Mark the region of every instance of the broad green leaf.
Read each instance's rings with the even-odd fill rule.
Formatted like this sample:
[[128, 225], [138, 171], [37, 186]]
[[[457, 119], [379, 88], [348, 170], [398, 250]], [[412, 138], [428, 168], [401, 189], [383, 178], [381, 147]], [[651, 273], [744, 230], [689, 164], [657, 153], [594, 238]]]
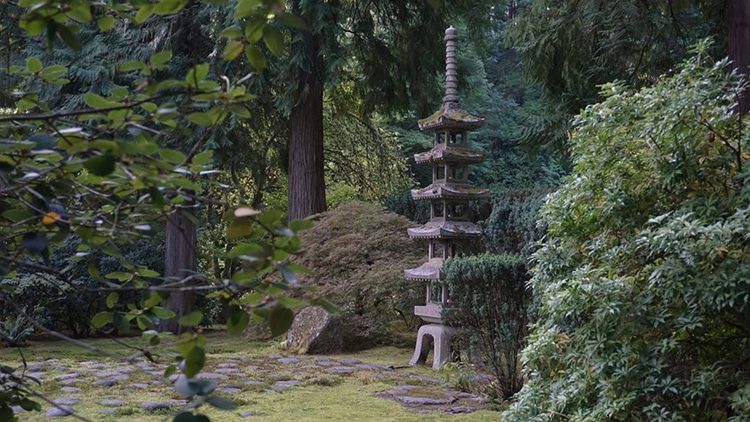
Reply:
[[142, 5], [139, 9], [134, 18], [136, 23], [142, 23], [152, 15], [153, 10], [154, 6], [148, 3]]
[[258, 221], [268, 226], [271, 226], [282, 218], [284, 214], [282, 211], [276, 210], [271, 209], [263, 212], [257, 217]]
[[100, 312], [93, 317], [91, 322], [94, 327], [99, 328], [104, 326], [109, 323], [113, 323], [113, 314], [109, 312]]
[[282, 12], [275, 15], [275, 19], [279, 22], [286, 26], [302, 30], [307, 29], [306, 23], [300, 17], [287, 13]]
[[302, 220], [292, 220], [289, 224], [289, 228], [293, 230], [295, 232], [297, 232], [308, 229], [313, 227], [313, 222], [309, 220], [305, 219], [300, 219]]
[[226, 38], [239, 38], [243, 37], [243, 33], [241, 29], [237, 27], [230, 27], [223, 31], [220, 36]]
[[93, 157], [84, 162], [83, 165], [90, 173], [99, 176], [106, 176], [110, 174], [114, 171], [115, 167], [115, 161], [111, 151], [105, 151], [103, 154]]
[[234, 18], [242, 18], [247, 17], [253, 15], [257, 13], [258, 9], [262, 2], [262, 0], [240, 0], [236, 6], [235, 11]]
[[154, 6], [153, 13], [159, 15], [168, 15], [177, 13], [181, 9], [183, 8], [185, 3], [181, 0], [159, 0]]
[[186, 158], [185, 154], [179, 151], [170, 149], [160, 149], [158, 153], [165, 160], [170, 163], [179, 164], [184, 162]]
[[111, 309], [116, 305], [119, 300], [119, 296], [117, 292], [112, 292], [107, 296], [106, 301], [107, 308]]
[[304, 266], [299, 264], [292, 263], [288, 263], [284, 265], [290, 270], [298, 274], [302, 274], [311, 275], [314, 273], [311, 270]]
[[226, 61], [231, 61], [238, 57], [240, 53], [244, 50], [243, 43], [240, 41], [232, 41], [225, 47], [223, 51], [222, 56]]
[[206, 78], [208, 74], [209, 70], [209, 64], [205, 63], [196, 66], [189, 71], [186, 77], [186, 81], [191, 84], [196, 84]]
[[308, 304], [307, 303], [301, 300], [289, 297], [279, 297], [278, 302], [287, 307], [292, 308], [299, 308], [304, 306]]
[[322, 297], [319, 297], [314, 300], [310, 303], [313, 305], [322, 307], [323, 309], [332, 314], [339, 313], [339, 309], [333, 304], [326, 299]]
[[112, 272], [105, 275], [105, 278], [111, 279], [115, 279], [121, 282], [127, 281], [131, 279], [132, 275], [132, 274], [126, 272], [116, 271], [117, 272]]
[[52, 149], [57, 146], [57, 137], [47, 134], [36, 134], [29, 138], [29, 141], [34, 143], [35, 145], [31, 150], [39, 150]]
[[[193, 414], [189, 412], [181, 412], [173, 418], [172, 422], [195, 422], [195, 418]], [[184, 395], [178, 389], [178, 393], [182, 395], [184, 397], [188, 397]]]
[[81, 51], [81, 46], [76, 34], [80, 28], [74, 24], [68, 24], [66, 25], [56, 25], [57, 34], [59, 37], [67, 46], [76, 51]]
[[263, 29], [263, 39], [270, 52], [276, 56], [280, 56], [284, 52], [285, 44], [283, 35], [280, 30], [270, 25], [266, 25]]
[[229, 312], [229, 317], [227, 321], [227, 332], [231, 335], [238, 335], [242, 334], [249, 323], [249, 317], [247, 313], [242, 308], [237, 305], [231, 305]]
[[171, 59], [172, 55], [171, 51], [162, 51], [155, 54], [151, 57], [150, 62], [153, 65], [160, 65], [165, 63]]
[[100, 30], [105, 32], [109, 30], [113, 27], [115, 23], [115, 19], [114, 16], [110, 15], [106, 15], [97, 19], [97, 25], [99, 26]]
[[219, 409], [224, 410], [233, 410], [238, 408], [235, 404], [228, 400], [218, 396], [211, 396], [207, 401], [210, 405]]
[[176, 315], [174, 311], [158, 306], [154, 306], [150, 308], [150, 310], [155, 316], [161, 319], [169, 319], [175, 317]]
[[90, 92], [85, 95], [84, 99], [86, 104], [93, 108], [105, 108], [110, 106], [109, 101], [98, 95], [92, 92]]
[[213, 157], [213, 151], [211, 150], [206, 150], [195, 155], [192, 160], [192, 163], [196, 165], [203, 165], [211, 162]]
[[292, 325], [294, 318], [294, 312], [290, 309], [282, 305], [277, 305], [272, 308], [269, 315], [268, 320], [272, 335], [275, 337], [285, 333]]
[[188, 115], [188, 118], [192, 123], [203, 126], [212, 126], [215, 122], [212, 116], [205, 112], [196, 112]]
[[144, 62], [138, 61], [131, 61], [123, 64], [119, 66], [118, 70], [121, 72], [125, 72], [135, 70], [139, 70], [144, 68], [148, 66]]
[[41, 61], [35, 57], [29, 57], [26, 61], [26, 67], [32, 72], [38, 72], [42, 70], [43, 66]]
[[203, 318], [203, 313], [199, 311], [195, 311], [187, 315], [186, 315], [179, 319], [179, 324], [183, 326], [197, 326], [202, 322]]
[[283, 279], [289, 284], [295, 287], [298, 283], [296, 275], [293, 271], [290, 270], [285, 266], [281, 264], [277, 264], [276, 267], [282, 275]]
[[92, 20], [91, 10], [91, 6], [85, 2], [68, 2], [69, 8], [67, 13], [70, 18], [76, 21], [83, 23], [88, 22]]
[[245, 53], [246, 57], [251, 64], [259, 71], [265, 69], [267, 62], [266, 58], [262, 51], [253, 45], [249, 45], [245, 47]]
[[205, 364], [205, 352], [203, 348], [196, 346], [187, 354], [181, 364], [181, 368], [183, 373], [187, 378], [191, 378], [198, 374], [203, 368]]

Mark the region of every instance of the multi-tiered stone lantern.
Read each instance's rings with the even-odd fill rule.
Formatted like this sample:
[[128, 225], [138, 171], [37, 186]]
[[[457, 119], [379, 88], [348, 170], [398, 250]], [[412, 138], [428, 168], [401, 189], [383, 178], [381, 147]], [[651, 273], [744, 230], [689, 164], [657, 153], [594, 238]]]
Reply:
[[470, 115], [461, 106], [457, 92], [456, 51], [457, 31], [452, 26], [445, 31], [446, 51], [446, 94], [441, 108], [430, 117], [417, 121], [421, 130], [434, 132], [434, 144], [432, 150], [414, 155], [417, 164], [428, 164], [433, 167], [432, 184], [425, 188], [412, 190], [413, 200], [429, 200], [431, 205], [431, 217], [428, 223], [418, 228], [408, 229], [409, 236], [414, 239], [426, 239], [429, 243], [428, 262], [417, 268], [404, 270], [407, 279], [425, 284], [426, 297], [425, 306], [415, 306], [414, 313], [427, 323], [419, 329], [414, 355], [410, 362], [411, 365], [424, 364], [430, 350], [424, 336], [431, 335], [434, 345], [433, 368], [437, 369], [445, 363], [451, 352], [450, 343], [457, 332], [456, 328], [445, 325], [442, 316], [443, 309], [450, 306], [451, 300], [441, 272], [443, 260], [467, 252], [470, 241], [480, 236], [480, 230], [470, 221], [468, 212], [470, 202], [487, 196], [487, 191], [471, 187], [468, 183], [468, 165], [484, 161], [485, 153], [471, 150], [468, 146], [467, 133], [484, 125], [484, 119]]

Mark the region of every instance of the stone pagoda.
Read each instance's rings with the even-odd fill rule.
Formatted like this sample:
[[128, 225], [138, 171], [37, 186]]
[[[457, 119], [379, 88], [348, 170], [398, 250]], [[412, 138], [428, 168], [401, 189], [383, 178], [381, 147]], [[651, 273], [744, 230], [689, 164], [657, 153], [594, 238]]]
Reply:
[[413, 200], [429, 200], [431, 208], [430, 221], [421, 227], [408, 229], [408, 235], [414, 239], [426, 239], [428, 243], [428, 261], [419, 267], [405, 270], [406, 279], [425, 285], [426, 298], [424, 306], [415, 306], [414, 313], [427, 323], [419, 329], [415, 351], [410, 365], [425, 364], [429, 350], [429, 341], [425, 341], [425, 336], [431, 336], [434, 344], [433, 368], [438, 370], [450, 357], [450, 344], [457, 331], [454, 327], [445, 326], [441, 312], [452, 303], [441, 272], [443, 260], [467, 252], [470, 241], [480, 236], [480, 229], [469, 220], [469, 202], [489, 196], [487, 191], [471, 187], [468, 183], [468, 165], [485, 161], [485, 154], [469, 149], [467, 133], [482, 126], [485, 119], [470, 115], [461, 106], [457, 92], [457, 31], [452, 26], [445, 31], [446, 51], [446, 89], [441, 108], [430, 117], [418, 121], [420, 130], [434, 132], [434, 142], [432, 150], [414, 155], [417, 164], [427, 164], [432, 166], [432, 184], [424, 188], [412, 190]]

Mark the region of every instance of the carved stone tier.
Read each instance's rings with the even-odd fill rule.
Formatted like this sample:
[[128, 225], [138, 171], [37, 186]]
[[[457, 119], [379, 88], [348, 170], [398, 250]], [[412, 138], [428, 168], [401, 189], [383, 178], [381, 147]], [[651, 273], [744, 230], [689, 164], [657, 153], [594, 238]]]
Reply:
[[432, 163], [438, 164], [448, 162], [466, 164], [474, 164], [483, 162], [486, 158], [486, 153], [472, 150], [465, 147], [454, 146], [443, 144], [439, 144], [429, 151], [415, 154], [414, 157], [417, 164]]
[[410, 238], [427, 239], [441, 239], [458, 238], [460, 239], [473, 238], [481, 236], [481, 232], [476, 225], [470, 222], [454, 221], [431, 221], [420, 227], [407, 229]]
[[470, 201], [489, 197], [490, 193], [488, 190], [474, 187], [464, 183], [434, 183], [426, 187], [411, 190], [412, 199], [417, 200], [429, 200], [436, 199], [455, 200]]
[[438, 280], [443, 279], [440, 270], [443, 262], [443, 258], [433, 258], [419, 267], [412, 269], [405, 269], [405, 279], [412, 281], [424, 281], [428, 282], [434, 280]]
[[485, 118], [474, 116], [465, 111], [460, 104], [454, 103], [449, 103], [444, 105], [436, 112], [427, 118], [418, 120], [419, 130], [431, 130], [433, 131], [447, 128], [456, 129], [473, 130], [483, 126]]

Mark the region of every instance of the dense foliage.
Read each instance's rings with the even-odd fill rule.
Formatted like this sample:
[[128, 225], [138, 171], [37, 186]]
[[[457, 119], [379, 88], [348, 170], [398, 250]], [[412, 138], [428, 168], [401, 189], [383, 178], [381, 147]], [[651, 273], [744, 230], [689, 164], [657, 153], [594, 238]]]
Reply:
[[397, 344], [405, 342], [404, 333], [412, 334], [419, 322], [413, 315], [413, 307], [423, 301], [423, 290], [404, 278], [404, 269], [420, 266], [425, 261], [425, 247], [407, 237], [406, 229], [414, 225], [406, 218], [384, 210], [376, 204], [356, 202], [351, 202], [339, 206], [321, 215], [312, 228], [300, 234], [303, 244], [318, 245], [298, 261], [312, 271], [313, 275], [303, 277], [305, 284], [316, 287], [320, 293], [340, 308], [345, 328], [345, 348], [356, 349], [379, 344]]
[[745, 86], [727, 68], [727, 60], [713, 62], [702, 43], [674, 76], [663, 78], [653, 86], [635, 91], [621, 84], [604, 85], [605, 102], [589, 107], [577, 118], [570, 142], [575, 164], [574, 173], [544, 207], [543, 219], [549, 226], [549, 236], [534, 257], [534, 275], [531, 284], [541, 298], [540, 316], [524, 353], [527, 382], [506, 417], [515, 420], [564, 420], [587, 421], [616, 420], [746, 420], [750, 410], [750, 347], [750, 295], [747, 234], [750, 197], [746, 122], [735, 114], [737, 95]]

